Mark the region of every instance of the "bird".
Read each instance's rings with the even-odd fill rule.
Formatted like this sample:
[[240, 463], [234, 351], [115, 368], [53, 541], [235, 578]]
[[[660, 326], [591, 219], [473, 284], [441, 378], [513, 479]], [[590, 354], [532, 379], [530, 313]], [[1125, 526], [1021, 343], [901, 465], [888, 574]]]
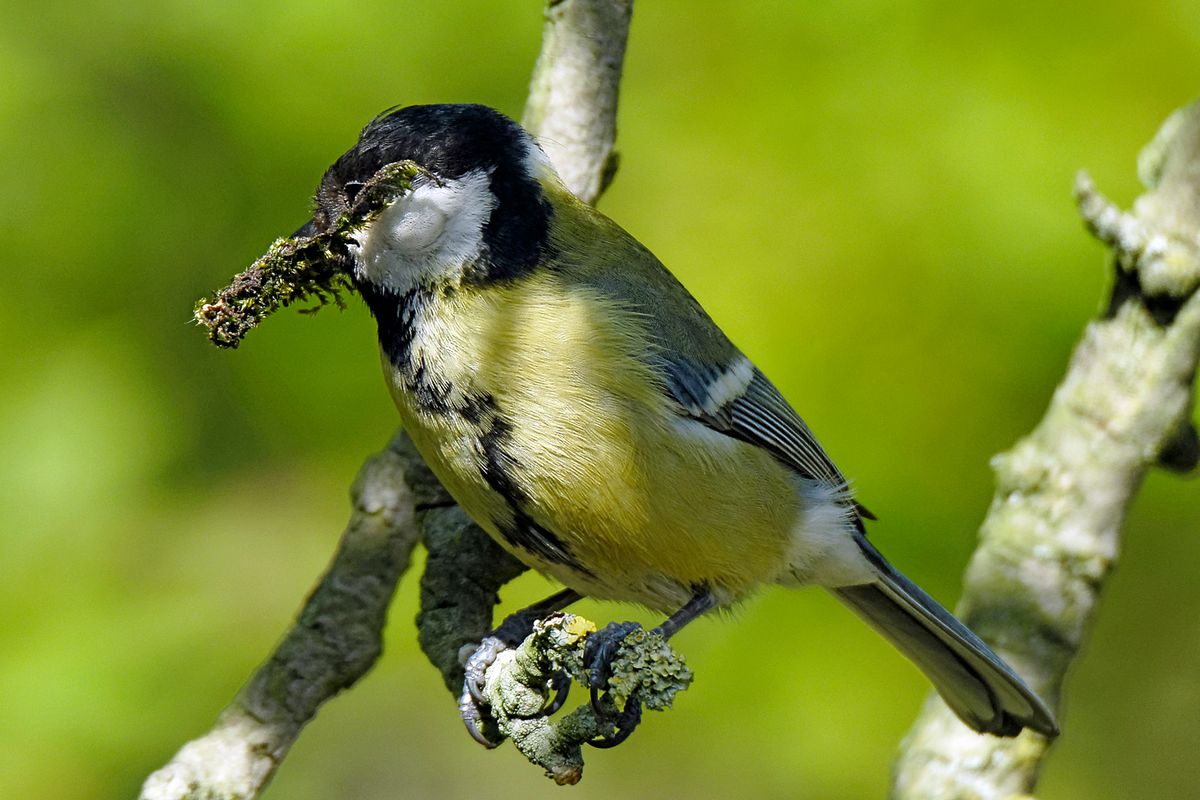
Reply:
[[1059, 730], [1052, 711], [986, 643], [888, 562], [867, 537], [868, 512], [808, 427], [763, 372], [739, 350], [670, 271], [637, 238], [570, 192], [535, 139], [516, 122], [490, 107], [472, 103], [398, 106], [376, 116], [322, 177], [305, 232], [328, 233], [353, 207], [360, 191], [384, 166], [410, 160], [422, 169], [405, 193], [352, 233], [345, 248], [346, 272], [376, 321], [384, 375], [404, 428], [431, 470], [475, 522], [518, 560], [567, 587], [547, 608], [583, 597], [636, 603], [669, 616], [657, 630], [668, 637], [701, 614], [735, 605], [766, 584], [824, 587], [920, 668], [957, 717], [976, 732], [1011, 738], [1026, 728], [1052, 738]]

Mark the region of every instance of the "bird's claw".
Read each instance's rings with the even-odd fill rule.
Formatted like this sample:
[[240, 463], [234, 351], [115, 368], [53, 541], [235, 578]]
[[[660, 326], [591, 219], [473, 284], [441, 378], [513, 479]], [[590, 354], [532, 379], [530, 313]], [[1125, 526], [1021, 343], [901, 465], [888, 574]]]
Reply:
[[[507, 643], [497, 636], [488, 635], [469, 657], [464, 665], [464, 686], [459, 702], [460, 715], [468, 732], [475, 741], [490, 749], [499, 746], [505, 738], [494, 717], [489, 711], [490, 705], [484, 694], [487, 671], [501, 652], [509, 648]], [[512, 715], [519, 718], [548, 717], [560, 710], [567, 700], [571, 683], [567, 672], [560, 670], [547, 681], [547, 688], [552, 695], [537, 713], [525, 716]]]
[[559, 670], [550, 679], [548, 686], [555, 694], [540, 711], [539, 716], [548, 717], [558, 712], [564, 705], [568, 697], [571, 684], [571, 679], [565, 670]]
[[[655, 709], [670, 706], [670, 697], [690, 683], [691, 677], [681, 660], [671, 655], [664, 642], [659, 645], [669, 658], [645, 653], [648, 641], [653, 651], [655, 639], [666, 638], [658, 630], [644, 631], [636, 622], [611, 623], [585, 637], [581, 659], [565, 670], [539, 672], [537, 686], [521, 681], [512, 709], [506, 700], [503, 708], [491, 705], [498, 691], [506, 698], [508, 690], [488, 683], [487, 672], [504, 650], [517, 646], [510, 631], [498, 629], [485, 638], [465, 660], [463, 689], [459, 703], [461, 717], [470, 735], [484, 747], [495, 748], [506, 738], [512, 724], [519, 720], [537, 720], [554, 714], [562, 708], [567, 697], [572, 676], [588, 685], [596, 735], [586, 742], [598, 748], [611, 748], [625, 741], [641, 723], [644, 703]], [[662, 698], [658, 694], [659, 677], [677, 685]], [[650, 695], [643, 696], [649, 686]]]
[[459, 702], [460, 715], [469, 733], [475, 741], [490, 749], [499, 746], [504, 738], [491, 714], [486, 711], [489, 705], [483, 694], [487, 670], [503, 650], [509, 646], [499, 638], [490, 635], [485, 637], [467, 659], [464, 665], [464, 686]]
[[640, 723], [642, 715], [642, 706], [636, 697], [629, 699], [625, 708], [614, 715], [606, 715], [605, 719], [610, 720], [615, 728], [615, 732], [608, 736], [594, 738], [586, 742], [593, 747], [604, 749], [615, 747], [625, 741], [630, 736]]
[[615, 729], [614, 735], [589, 740], [590, 745], [601, 748], [614, 747], [627, 739], [640, 723], [642, 711], [641, 703], [636, 695], [626, 699], [622, 710], [607, 693], [601, 694], [607, 689], [609, 680], [612, 676], [612, 663], [619, 652], [623, 641], [631, 633], [642, 627], [636, 622], [613, 622], [588, 637], [584, 650], [583, 663], [588, 676], [591, 707], [600, 719], [610, 722]]
[[493, 718], [484, 712], [482, 705], [476, 702], [469, 691], [464, 690], [460, 698], [459, 705], [460, 715], [469, 734], [476, 742], [489, 749], [494, 749], [502, 743], [504, 737], [499, 731]]
[[464, 694], [468, 694], [477, 704], [487, 705], [483, 693], [488, 668], [493, 664], [497, 656], [510, 646], [504, 641], [493, 635], [487, 635], [467, 659], [464, 665]]
[[602, 629], [588, 636], [585, 646], [583, 658], [583, 665], [587, 673], [591, 692], [591, 704], [598, 715], [609, 715], [599, 700], [599, 692], [607, 687], [609, 679], [612, 675], [612, 664], [618, 653], [624, 638], [641, 627], [637, 622], [612, 622]]

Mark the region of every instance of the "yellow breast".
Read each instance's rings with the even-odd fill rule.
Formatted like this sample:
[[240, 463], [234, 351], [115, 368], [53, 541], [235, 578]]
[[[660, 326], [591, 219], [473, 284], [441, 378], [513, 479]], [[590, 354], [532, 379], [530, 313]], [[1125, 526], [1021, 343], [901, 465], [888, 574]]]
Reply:
[[[458, 412], [425, 408], [413, 394], [393, 383], [393, 394], [406, 427], [423, 456], [457, 501], [493, 536], [522, 560], [584, 593], [603, 598], [633, 600], [661, 610], [674, 610], [700, 586], [709, 586], [725, 603], [744, 595], [760, 582], [772, 580], [781, 568], [798, 511], [793, 477], [766, 452], [718, 433], [678, 414], [665, 392], [635, 314], [585, 287], [564, 285], [557, 274], [545, 270], [510, 287], [448, 293], [428, 304], [418, 317], [412, 355], [453, 389], [447, 405], [471, 406], [471, 398], [487, 397], [487, 408]], [[510, 534], [522, 515], [560, 541], [570, 556], [569, 563], [524, 549]], [[497, 490], [495, 454], [498, 447], [510, 496]], [[480, 436], [500, 428], [499, 436]]]

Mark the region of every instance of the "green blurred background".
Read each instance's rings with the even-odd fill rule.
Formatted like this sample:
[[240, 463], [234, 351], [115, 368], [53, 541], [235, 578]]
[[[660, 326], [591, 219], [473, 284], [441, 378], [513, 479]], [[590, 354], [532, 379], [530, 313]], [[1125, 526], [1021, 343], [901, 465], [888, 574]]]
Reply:
[[[374, 114], [395, 103], [478, 101], [519, 116], [541, 29], [539, 2], [127, 2], [90, 5], [6, 0], [0, 8], [0, 226], [4, 246], [0, 370], [0, 797], [120, 798], [209, 723], [279, 636], [331, 552], [347, 514], [346, 491], [363, 457], [385, 444], [396, 422], [378, 372], [371, 320], [357, 300], [346, 313], [280, 314], [235, 352], [216, 351], [188, 321], [192, 304], [306, 219], [307, 199], [323, 171]], [[636, 10], [620, 113], [621, 174], [601, 206], [669, 264], [805, 415], [880, 519], [871, 534], [889, 556], [932, 593], [951, 603], [992, 489], [988, 460], [1036, 423], [1083, 323], [1096, 311], [1108, 281], [1103, 252], [1083, 231], [1070, 196], [1073, 171], [1084, 166], [1121, 203], [1135, 197], [1134, 157], [1168, 112], [1200, 92], [1200, 17], [1192, 2], [676, 2], [641, 2]], [[328, 705], [285, 762], [267, 798], [612, 796], [882, 798], [893, 753], [928, 687], [917, 671], [822, 593], [766, 590], [729, 620], [701, 620], [678, 638], [699, 678], [672, 713], [650, 718], [626, 747], [592, 754], [581, 786], [558, 790], [508, 748], [485, 753], [465, 736], [450, 698], [414, 643], [415, 571], [403, 581], [391, 616], [385, 656], [362, 685]], [[1135, 505], [1121, 563], [1084, 656], [1070, 678], [1063, 737], [1044, 773], [1045, 798], [1194, 797], [1200, 774], [1193, 743], [1200, 737], [1200, 503], [1193, 483], [1155, 473]], [[507, 596], [513, 605], [546, 592], [542, 579], [526, 575]], [[589, 605], [583, 611], [602, 621], [638, 613], [625, 607]]]

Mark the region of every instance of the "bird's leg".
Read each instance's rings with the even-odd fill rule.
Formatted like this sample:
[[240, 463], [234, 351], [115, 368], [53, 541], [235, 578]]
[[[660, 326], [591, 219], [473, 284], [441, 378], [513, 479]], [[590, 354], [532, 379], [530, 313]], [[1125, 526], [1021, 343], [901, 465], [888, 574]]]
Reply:
[[[616, 655], [624, 638], [641, 626], [634, 622], [613, 622], [601, 630], [589, 636], [585, 651], [584, 662], [589, 672], [594, 706], [596, 694], [606, 683], [611, 674], [611, 663]], [[706, 589], [699, 589], [687, 603], [650, 632], [669, 639], [690, 622], [715, 606], [715, 597]]]
[[716, 601], [711, 592], [706, 589], [696, 591], [695, 595], [680, 609], [671, 615], [662, 623], [651, 631], [660, 635], [668, 640], [690, 622], [715, 607]]
[[[572, 589], [565, 589], [545, 599], [510, 615], [496, 628], [485, 636], [465, 662], [464, 688], [459, 703], [460, 714], [471, 736], [484, 747], [493, 748], [500, 744], [500, 739], [486, 735], [485, 729], [495, 730], [494, 723], [484, 709], [488, 705], [482, 694], [487, 670], [500, 652], [519, 644], [532, 633], [535, 622], [578, 601], [582, 596]], [[555, 698], [542, 710], [541, 715], [551, 715], [560, 708], [566, 699], [570, 684], [569, 677], [560, 673], [551, 679], [551, 688], [555, 690]]]
[[[584, 663], [589, 675], [592, 708], [599, 715], [612, 718], [617, 732], [612, 736], [590, 741], [593, 746], [605, 748], [616, 746], [629, 737], [641, 720], [641, 704], [636, 697], [630, 697], [623, 708], [614, 715], [610, 708], [616, 705], [612, 702], [602, 703], [600, 691], [607, 686], [612, 673], [612, 663], [616, 657], [625, 638], [641, 626], [633, 622], [614, 622], [588, 637], [584, 655]], [[717, 601], [707, 588], [697, 589], [690, 601], [649, 632], [669, 639], [690, 622], [713, 608]]]

